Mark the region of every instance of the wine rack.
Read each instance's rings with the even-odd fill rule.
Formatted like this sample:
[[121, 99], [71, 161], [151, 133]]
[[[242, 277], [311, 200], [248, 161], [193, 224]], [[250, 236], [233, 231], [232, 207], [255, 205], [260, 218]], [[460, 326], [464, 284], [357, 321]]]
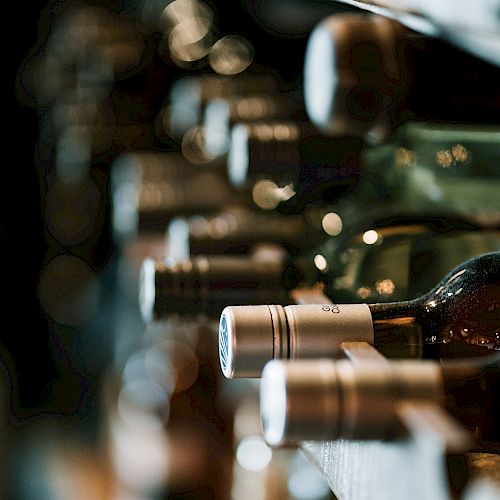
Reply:
[[[0, 346], [0, 436], [3, 440], [0, 498], [19, 500], [45, 498], [227, 500], [492, 500], [500, 497], [500, 441], [480, 441], [480, 425], [474, 430], [431, 398], [391, 396], [391, 401], [372, 401], [374, 418], [390, 410], [395, 412], [394, 432], [372, 439], [300, 440], [280, 446], [266, 444], [258, 378], [239, 377], [229, 366], [247, 361], [242, 373], [260, 377], [265, 360], [310, 357], [314, 349], [297, 349], [300, 333], [281, 305], [323, 305], [339, 311], [335, 303], [354, 305], [414, 301], [463, 261], [490, 252], [500, 254], [500, 187], [496, 79], [500, 71], [500, 1], [491, 0], [337, 0], [307, 1], [139, 0], [62, 2], [44, 4], [27, 30], [26, 51], [16, 63], [16, 112], [37, 122], [30, 136], [19, 132], [18, 160], [30, 170], [8, 171], [0, 237], [5, 243], [4, 268], [12, 292], [3, 305], [4, 318], [13, 318], [14, 303], [21, 296], [24, 309], [5, 329], [18, 332], [20, 317], [27, 335], [5, 336]], [[333, 349], [328, 339], [316, 342], [328, 357], [357, 366], [392, 367], [391, 350], [384, 356], [367, 334], [346, 323], [343, 331], [361, 338], [343, 339]], [[488, 283], [477, 295], [485, 300], [488, 332], [459, 331], [468, 347], [500, 352], [496, 289]], [[326, 19], [341, 27], [323, 45], [332, 79], [313, 78], [305, 69], [311, 35]], [[250, 341], [218, 324], [225, 307], [252, 304], [267, 308], [272, 334], [263, 318], [243, 318]], [[441, 87], [418, 74], [428, 55], [436, 71], [465, 56], [485, 74], [459, 67]], [[314, 121], [306, 79], [322, 85], [324, 124]], [[412, 97], [414, 76], [427, 89], [438, 89], [430, 107]], [[440, 358], [445, 351], [410, 342], [411, 356]], [[479, 322], [471, 305], [475, 292], [457, 317], [466, 319], [472, 331]], [[473, 84], [466, 98], [453, 91], [465, 74]], [[484, 121], [460, 119], [460, 100]], [[451, 331], [434, 344], [454, 344], [458, 334]], [[32, 218], [17, 210], [21, 197]], [[10, 262], [18, 258], [24, 263], [20, 272]], [[453, 110], [442, 120], [439, 111]], [[312, 405], [307, 414], [321, 413]]]

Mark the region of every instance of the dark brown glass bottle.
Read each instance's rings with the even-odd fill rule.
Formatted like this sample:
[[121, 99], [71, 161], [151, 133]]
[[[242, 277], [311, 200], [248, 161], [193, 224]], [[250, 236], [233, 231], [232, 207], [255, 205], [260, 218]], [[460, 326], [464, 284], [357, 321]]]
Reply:
[[[406, 302], [387, 304], [374, 304], [369, 306], [373, 320], [375, 339], [374, 346], [389, 354], [397, 357], [397, 337], [403, 340], [402, 335], [408, 340], [401, 343], [413, 353], [428, 358], [454, 357], [484, 355], [500, 349], [500, 253], [495, 252], [470, 259], [450, 272], [435, 288], [419, 299]], [[400, 351], [404, 354], [404, 347]]]
[[500, 349], [500, 252], [492, 252], [472, 258], [452, 270], [441, 282], [425, 295], [414, 300], [390, 303], [358, 304], [297, 305], [284, 307], [273, 305], [228, 307], [222, 312], [219, 333], [219, 343], [221, 366], [226, 377], [259, 376], [265, 363], [272, 359], [286, 359], [326, 357], [333, 358], [337, 356], [340, 344], [345, 341], [363, 341], [371, 343], [385, 355], [391, 358], [423, 357], [428, 358], [468, 357], [485, 355]]
[[346, 137], [333, 138], [327, 137], [308, 121], [269, 120], [248, 123], [244, 122], [235, 123], [231, 130], [230, 146], [227, 159], [228, 179], [235, 188], [251, 190], [253, 199], [257, 206], [268, 211], [279, 206], [280, 212], [302, 212], [307, 205], [322, 200], [332, 201], [354, 189], [357, 185], [360, 175], [360, 156], [363, 144], [358, 138]]
[[498, 123], [500, 69], [439, 39], [422, 36], [395, 21], [379, 16], [345, 14], [328, 17], [314, 29], [309, 39], [305, 59], [304, 94], [307, 111], [312, 122], [330, 135], [353, 134], [379, 140], [385, 137], [401, 123], [410, 120], [471, 123]]

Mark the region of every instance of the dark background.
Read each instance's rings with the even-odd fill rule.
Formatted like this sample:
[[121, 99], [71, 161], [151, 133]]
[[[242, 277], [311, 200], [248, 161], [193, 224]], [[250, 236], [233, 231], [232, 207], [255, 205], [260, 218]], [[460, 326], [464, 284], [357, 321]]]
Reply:
[[[46, 326], [45, 319], [39, 308], [36, 291], [38, 275], [44, 250], [39, 190], [35, 167], [34, 154], [38, 128], [37, 116], [32, 104], [19, 87], [18, 74], [36, 46], [40, 44], [39, 21], [45, 2], [10, 2], [5, 5], [3, 43], [7, 79], [3, 78], [8, 111], [3, 117], [2, 135], [4, 139], [3, 147], [0, 218], [2, 271], [4, 287], [1, 302], [3, 357], [7, 362], [13, 385], [13, 411], [18, 414], [21, 407], [38, 406], [50, 369], [48, 361]], [[19, 385], [25, 388], [20, 396]]]
[[[46, 318], [38, 305], [37, 284], [46, 251], [42, 215], [42, 202], [35, 158], [39, 128], [36, 107], [23, 83], [22, 76], [24, 69], [40, 52], [50, 31], [51, 23], [58, 10], [69, 5], [79, 5], [83, 2], [56, 1], [42, 2], [9, 2], [3, 24], [12, 30], [4, 30], [3, 51], [6, 61], [8, 78], [2, 80], [8, 84], [4, 94], [7, 98], [7, 113], [3, 115], [2, 133], [4, 140], [0, 222], [1, 250], [4, 291], [1, 301], [3, 358], [8, 368], [12, 390], [12, 415], [15, 420], [46, 412], [57, 413], [60, 409], [50, 390], [54, 379], [61, 376], [55, 368]], [[300, 84], [304, 53], [308, 33], [320, 19], [340, 8], [332, 2], [308, 0], [243, 0], [239, 1], [205, 0], [216, 12], [215, 23], [221, 34], [239, 34], [248, 38], [255, 48], [255, 62], [276, 69], [282, 75], [285, 86], [292, 87]], [[123, 2], [93, 2], [120, 12]], [[170, 80], [182, 74], [182, 70], [171, 67]]]

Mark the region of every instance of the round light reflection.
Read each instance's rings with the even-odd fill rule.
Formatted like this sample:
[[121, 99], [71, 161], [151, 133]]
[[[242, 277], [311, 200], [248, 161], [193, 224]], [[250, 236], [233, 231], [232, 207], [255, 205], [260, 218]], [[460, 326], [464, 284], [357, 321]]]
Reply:
[[319, 254], [317, 254], [314, 258], [314, 263], [317, 268], [321, 271], [327, 271], [328, 269], [328, 264], [326, 259], [323, 255]]
[[242, 72], [252, 63], [254, 51], [252, 46], [247, 40], [240, 36], [225, 36], [217, 41], [211, 48], [208, 56], [209, 64], [216, 73], [227, 75], [234, 75]]
[[375, 244], [379, 239], [379, 235], [377, 231], [373, 230], [369, 230], [364, 233], [362, 238], [364, 243], [370, 245]]
[[249, 471], [257, 471], [265, 469], [271, 461], [272, 455], [272, 451], [267, 445], [262, 437], [258, 436], [249, 436], [242, 439], [238, 445], [236, 452], [236, 457], [240, 466]]
[[331, 236], [335, 236], [339, 235], [342, 231], [343, 225], [341, 217], [337, 214], [333, 212], [328, 212], [322, 219], [322, 225], [323, 229], [327, 234]]

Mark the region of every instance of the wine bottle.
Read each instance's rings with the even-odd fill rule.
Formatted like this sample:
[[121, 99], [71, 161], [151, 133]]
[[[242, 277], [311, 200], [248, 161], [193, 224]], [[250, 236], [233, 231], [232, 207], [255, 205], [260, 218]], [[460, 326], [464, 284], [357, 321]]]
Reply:
[[285, 92], [273, 94], [253, 94], [246, 96], [222, 96], [209, 101], [205, 108], [203, 121], [205, 149], [209, 156], [217, 157], [224, 156], [229, 150], [230, 131], [233, 124], [240, 122], [246, 123], [272, 119], [283, 119], [306, 120], [305, 110], [303, 102], [302, 90]]
[[[318, 132], [308, 124], [290, 122], [269, 121], [250, 124], [237, 124], [233, 126], [231, 148], [228, 157], [228, 176], [234, 187], [251, 188], [254, 203], [260, 207], [269, 210], [276, 208], [283, 212], [298, 211], [321, 200], [328, 204], [334, 203], [352, 218], [369, 204], [373, 209], [397, 212], [447, 211], [474, 217], [486, 221], [497, 220], [500, 209], [497, 193], [499, 188], [498, 162], [499, 158], [497, 145], [500, 138], [500, 128], [496, 125], [445, 123], [415, 121], [405, 122], [394, 131], [389, 141], [381, 144], [369, 146], [348, 138], [314, 139]], [[276, 134], [287, 139], [274, 140]]]
[[382, 212], [378, 214], [377, 209], [371, 210], [371, 214], [355, 213], [344, 211], [342, 206], [338, 204], [336, 213], [331, 211], [323, 215], [322, 224], [324, 231], [334, 236], [323, 240], [315, 249], [314, 262], [321, 268], [327, 296], [340, 303], [377, 302], [393, 302], [417, 298], [429, 291], [429, 284], [441, 279], [452, 269], [471, 257], [494, 251], [500, 251], [500, 233], [495, 225], [485, 224], [450, 213], [418, 212], [407, 214], [401, 211], [397, 214]]
[[363, 143], [359, 139], [350, 137], [333, 139], [322, 135], [310, 122], [299, 122], [288, 120], [270, 120], [250, 123], [236, 123], [231, 130], [230, 147], [227, 160], [228, 177], [231, 184], [237, 188], [250, 188], [255, 202], [259, 207], [269, 210], [279, 206], [284, 211], [301, 211], [307, 204], [320, 199], [332, 200], [354, 189], [359, 178], [360, 164], [359, 157]]
[[284, 247], [290, 254], [298, 254], [304, 247], [307, 241], [316, 241], [320, 235], [320, 229], [312, 228], [307, 224], [306, 218], [301, 215], [258, 212], [247, 208], [235, 206], [213, 215], [197, 215], [187, 218], [179, 217], [171, 221], [167, 229], [167, 239], [169, 247], [169, 255], [177, 260], [186, 259], [198, 255], [250, 254], [260, 244], [278, 244]]
[[237, 303], [259, 304], [268, 298], [273, 302], [284, 304], [288, 303], [288, 291], [300, 282], [293, 269], [288, 269], [283, 259], [272, 259], [240, 256], [215, 256], [198, 256], [188, 260], [177, 262], [173, 259], [159, 260], [147, 259], [143, 262], [140, 279], [140, 305], [143, 318], [147, 322], [169, 317], [171, 315], [206, 315], [217, 318], [226, 305]]
[[[140, 282], [144, 318], [148, 321], [163, 318], [176, 312], [193, 315], [201, 312], [219, 316], [225, 306], [248, 303], [259, 304], [264, 297], [274, 296], [280, 305], [293, 302], [288, 292], [298, 286], [314, 287], [318, 285], [333, 299], [337, 294], [344, 300], [372, 302], [415, 298], [427, 292], [429, 280], [438, 280], [455, 266], [472, 256], [500, 249], [500, 234], [462, 220], [449, 217], [404, 217], [382, 219], [358, 232], [350, 232], [347, 225], [343, 237], [328, 236], [323, 243], [317, 244], [321, 240], [311, 222], [311, 229], [317, 236], [313, 239], [305, 235], [297, 254], [291, 246], [285, 251], [273, 248], [273, 252], [263, 252], [246, 255], [194, 255], [189, 259], [148, 260], [143, 265]], [[331, 235], [338, 231], [334, 212], [328, 212], [321, 221], [323, 228]], [[169, 244], [175, 251], [175, 241]], [[413, 273], [421, 275], [417, 281]]]
[[475, 438], [475, 446], [486, 451], [498, 450], [500, 405], [497, 395], [500, 388], [500, 355], [496, 353], [479, 359], [467, 360], [444, 360], [440, 363], [431, 360], [352, 363], [347, 360], [334, 360], [324, 359], [285, 361], [273, 360], [266, 365], [261, 382], [260, 405], [265, 437], [269, 444], [280, 445], [303, 440], [365, 439], [391, 439], [404, 434], [404, 428], [398, 414], [398, 406], [406, 400], [440, 405], [467, 428]]
[[222, 371], [227, 378], [259, 376], [266, 362], [273, 359], [336, 357], [340, 343], [347, 341], [365, 341], [372, 344], [389, 358], [435, 358], [473, 356], [482, 356], [500, 348], [500, 317], [498, 302], [500, 283], [500, 252], [492, 252], [471, 258], [455, 268], [429, 292], [417, 299], [392, 303], [293, 305], [284, 307], [278, 305], [232, 306], [225, 308], [220, 318], [219, 335], [219, 352]]
[[497, 123], [500, 101], [497, 88], [500, 78], [500, 69], [440, 40], [422, 36], [385, 17], [348, 14], [327, 17], [311, 32], [304, 61], [304, 93], [306, 108], [312, 122], [325, 132], [332, 135], [357, 134], [375, 140], [383, 139], [402, 122], [415, 119], [444, 122]]
[[175, 138], [180, 139], [190, 128], [201, 124], [206, 104], [212, 99], [223, 96], [255, 94], [259, 92], [266, 93], [276, 93], [280, 90], [278, 80], [274, 74], [261, 74], [245, 72], [239, 75], [232, 76], [211, 74], [204, 74], [196, 76], [188, 76], [181, 78], [174, 82], [169, 96], [170, 106], [168, 113], [163, 120], [167, 129]]
[[216, 168], [198, 168], [187, 161], [178, 153], [161, 153], [149, 151], [122, 154], [113, 164], [112, 173], [113, 229], [118, 240], [123, 239], [142, 231], [154, 233], [159, 231], [163, 232], [172, 217], [182, 214], [203, 213], [216, 210], [225, 205], [235, 203], [241, 199], [230, 188], [225, 179]]

